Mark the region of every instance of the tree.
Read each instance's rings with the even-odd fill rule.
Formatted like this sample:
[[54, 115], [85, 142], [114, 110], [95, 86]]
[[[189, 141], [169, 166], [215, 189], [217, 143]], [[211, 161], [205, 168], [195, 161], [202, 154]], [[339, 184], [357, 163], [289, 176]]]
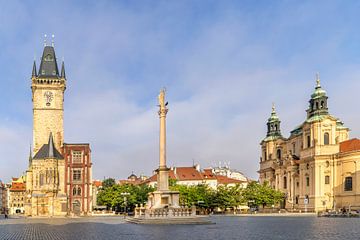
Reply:
[[269, 186], [267, 182], [263, 184], [259, 184], [258, 182], [250, 182], [244, 192], [244, 196], [247, 201], [252, 203], [252, 205], [257, 206], [261, 205], [263, 207], [277, 204], [284, 199], [284, 194], [281, 192], [276, 190]]
[[103, 189], [111, 187], [116, 184], [115, 179], [111, 178], [106, 178], [108, 179], [104, 179], [102, 183], [102, 187], [105, 188]]
[[112, 209], [114, 210], [126, 207], [126, 208], [130, 209], [134, 208], [136, 204], [142, 204], [146, 202], [148, 197], [148, 193], [154, 191], [154, 188], [144, 185], [135, 186], [130, 184], [120, 185], [115, 184], [104, 188], [98, 193], [97, 200], [98, 205], [105, 205], [108, 209]]

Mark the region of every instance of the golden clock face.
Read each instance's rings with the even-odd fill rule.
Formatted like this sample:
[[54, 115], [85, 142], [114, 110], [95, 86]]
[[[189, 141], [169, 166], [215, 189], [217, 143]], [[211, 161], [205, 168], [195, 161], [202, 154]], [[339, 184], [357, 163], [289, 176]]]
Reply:
[[50, 106], [51, 105], [51, 101], [52, 101], [54, 97], [52, 92], [48, 91], [47, 90], [44, 94], [45, 102], [46, 102], [46, 106]]

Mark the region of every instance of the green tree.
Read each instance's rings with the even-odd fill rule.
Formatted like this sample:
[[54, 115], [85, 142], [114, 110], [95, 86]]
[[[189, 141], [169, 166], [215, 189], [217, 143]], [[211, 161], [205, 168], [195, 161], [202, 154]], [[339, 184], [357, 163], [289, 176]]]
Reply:
[[102, 183], [102, 187], [105, 189], [106, 188], [111, 187], [116, 184], [115, 179], [111, 178], [106, 178], [108, 179], [104, 179]]
[[284, 199], [284, 194], [281, 192], [274, 189], [265, 182], [264, 184], [260, 184], [257, 182], [250, 182], [244, 192], [244, 196], [247, 201], [252, 203], [252, 205], [259, 206], [263, 206], [263, 207], [277, 204]]

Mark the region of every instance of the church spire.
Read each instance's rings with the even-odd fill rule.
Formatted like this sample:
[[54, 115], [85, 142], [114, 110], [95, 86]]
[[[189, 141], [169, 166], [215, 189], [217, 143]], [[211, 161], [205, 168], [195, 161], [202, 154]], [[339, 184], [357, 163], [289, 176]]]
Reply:
[[29, 158], [29, 167], [32, 163], [32, 156], [31, 143], [30, 145]]
[[326, 91], [322, 89], [320, 82], [320, 78], [319, 73], [316, 73], [316, 84], [314, 93], [311, 95], [311, 99], [309, 101], [309, 107], [307, 111], [307, 115], [308, 119], [312, 117], [317, 116], [328, 115], [327, 98]]
[[66, 78], [65, 69], [64, 65], [64, 61], [62, 61], [61, 74], [60, 78], [61, 77], [62, 78]]
[[36, 65], [36, 61], [34, 60], [32, 72], [32, 77], [36, 77], [37, 76]]
[[54, 146], [52, 132], [50, 132], [49, 140], [48, 145], [48, 157], [53, 158], [54, 156], [54, 148], [55, 148]]
[[267, 122], [267, 129], [268, 127], [267, 133], [267, 137], [275, 137], [273, 138], [281, 137], [280, 122], [281, 122], [278, 116], [277, 115], [275, 107], [275, 105], [273, 102], [272, 106], [272, 110], [271, 115]]
[[41, 77], [54, 78], [59, 77], [59, 72], [54, 47], [52, 46], [45, 45], [42, 56], [38, 75]]

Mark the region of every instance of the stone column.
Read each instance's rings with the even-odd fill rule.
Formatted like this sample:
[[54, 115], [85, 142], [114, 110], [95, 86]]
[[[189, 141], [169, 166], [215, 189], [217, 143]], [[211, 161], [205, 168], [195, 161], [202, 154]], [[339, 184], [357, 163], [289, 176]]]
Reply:
[[159, 101], [159, 106], [160, 108], [158, 113], [160, 118], [160, 127], [159, 148], [159, 160], [158, 179], [157, 178], [158, 185], [158, 191], [166, 191], [169, 189], [168, 182], [168, 169], [166, 165], [166, 115], [168, 111], [167, 106], [166, 108], [167, 103], [165, 103], [165, 91], [164, 89], [160, 91], [160, 93], [158, 97]]

